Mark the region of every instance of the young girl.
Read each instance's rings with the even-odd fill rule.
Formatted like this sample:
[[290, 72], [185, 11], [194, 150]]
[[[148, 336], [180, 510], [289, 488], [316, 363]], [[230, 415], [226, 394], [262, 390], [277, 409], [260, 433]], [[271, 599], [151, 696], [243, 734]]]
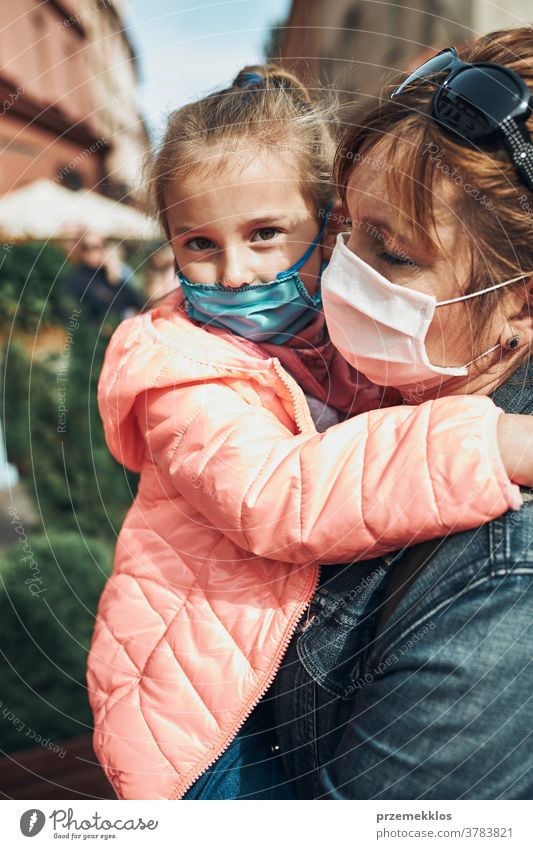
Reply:
[[[153, 165], [152, 185], [179, 271], [180, 289], [148, 313], [122, 322], [110, 343], [99, 385], [99, 402], [109, 448], [120, 463], [141, 473], [138, 492], [118, 538], [114, 571], [101, 598], [88, 667], [89, 695], [94, 716], [96, 753], [119, 798], [181, 798], [226, 750], [233, 754], [238, 733], [271, 684], [292, 635], [318, 584], [318, 562], [330, 564], [360, 559], [478, 525], [522, 503], [505, 470], [515, 461], [506, 452], [525, 427], [520, 417], [510, 417], [504, 457], [497, 446], [502, 414], [487, 397], [446, 398], [414, 407], [379, 409], [341, 421], [348, 413], [368, 408], [370, 388], [336, 356], [328, 342], [320, 309], [323, 221], [330, 201], [331, 141], [321, 113], [295, 78], [270, 66], [241, 71], [232, 87], [182, 109], [171, 117], [167, 134]], [[319, 434], [311, 410], [321, 426], [334, 424]], [[427, 518], [414, 524], [409, 515]]]

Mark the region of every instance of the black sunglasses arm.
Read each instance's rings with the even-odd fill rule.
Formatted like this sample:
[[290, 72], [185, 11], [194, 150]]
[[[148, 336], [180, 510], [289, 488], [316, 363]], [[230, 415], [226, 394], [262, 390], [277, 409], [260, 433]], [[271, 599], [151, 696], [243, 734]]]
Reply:
[[506, 118], [500, 126], [503, 137], [504, 143], [519, 174], [523, 181], [530, 190], [533, 191], [533, 144], [531, 143], [527, 129], [517, 122], [512, 118]]

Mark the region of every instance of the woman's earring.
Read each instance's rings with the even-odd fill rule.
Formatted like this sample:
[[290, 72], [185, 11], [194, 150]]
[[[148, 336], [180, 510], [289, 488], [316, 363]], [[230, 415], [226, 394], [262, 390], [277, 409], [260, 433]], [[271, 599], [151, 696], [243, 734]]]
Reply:
[[519, 344], [520, 338], [518, 334], [516, 334], [509, 338], [505, 343], [505, 347], [509, 350], [513, 350], [517, 348]]

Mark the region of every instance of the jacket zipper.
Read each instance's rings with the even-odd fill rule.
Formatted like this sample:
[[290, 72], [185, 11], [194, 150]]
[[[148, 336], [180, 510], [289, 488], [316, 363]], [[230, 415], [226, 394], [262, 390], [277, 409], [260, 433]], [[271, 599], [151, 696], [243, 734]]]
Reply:
[[[215, 756], [203, 767], [199, 773], [189, 780], [182, 790], [179, 798], [183, 797], [188, 791], [215, 762], [219, 760], [229, 747], [236, 737], [238, 733], [268, 690], [273, 682], [281, 665], [284, 656], [295, 633], [297, 627], [305, 611], [310, 608], [315, 593], [319, 583], [320, 575], [320, 566], [316, 563], [314, 579], [307, 601], [301, 604], [291, 623], [285, 638], [278, 651], [270, 671], [266, 676], [265, 681], [259, 693], [248, 707], [236, 726], [232, 729], [231, 733]], [[173, 792], [168, 799], [176, 799], [178, 798]]]
[[[247, 708], [237, 725], [232, 729], [231, 734], [226, 740], [216, 755], [202, 768], [200, 772], [187, 782], [180, 794], [181, 799], [188, 791], [214, 763], [219, 760], [232, 743], [240, 730], [268, 690], [273, 682], [298, 625], [304, 613], [308, 610], [308, 618], [306, 622], [306, 628], [309, 623], [309, 613], [312, 601], [320, 581], [320, 564], [315, 564], [315, 574], [306, 601], [300, 605], [290, 624], [285, 638], [278, 650], [270, 670], [266, 675], [264, 683], [259, 693]], [[289, 382], [285, 377], [279, 360], [274, 358], [273, 363], [277, 375], [289, 392], [292, 400], [293, 405], [295, 422], [300, 432], [303, 432], [306, 428], [301, 416], [299, 400]], [[168, 799], [177, 799], [176, 795], [172, 793]]]
[[283, 368], [279, 360], [274, 357], [273, 363], [276, 374], [289, 392], [291, 397], [294, 411], [295, 422], [300, 432], [304, 432], [306, 430], [306, 426], [302, 419], [299, 399], [297, 397], [291, 385], [285, 376]]

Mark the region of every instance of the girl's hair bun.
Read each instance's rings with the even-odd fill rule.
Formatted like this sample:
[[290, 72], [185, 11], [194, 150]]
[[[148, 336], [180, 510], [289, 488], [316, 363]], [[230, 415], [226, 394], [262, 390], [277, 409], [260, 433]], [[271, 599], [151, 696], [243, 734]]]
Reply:
[[268, 89], [282, 89], [298, 101], [311, 104], [312, 99], [307, 89], [295, 75], [274, 64], [265, 64], [267, 65], [247, 66], [240, 71], [232, 83], [232, 89], [264, 91]]
[[246, 89], [258, 86], [264, 86], [265, 79], [263, 75], [256, 70], [246, 68], [241, 70], [233, 82], [232, 86], [236, 88]]

